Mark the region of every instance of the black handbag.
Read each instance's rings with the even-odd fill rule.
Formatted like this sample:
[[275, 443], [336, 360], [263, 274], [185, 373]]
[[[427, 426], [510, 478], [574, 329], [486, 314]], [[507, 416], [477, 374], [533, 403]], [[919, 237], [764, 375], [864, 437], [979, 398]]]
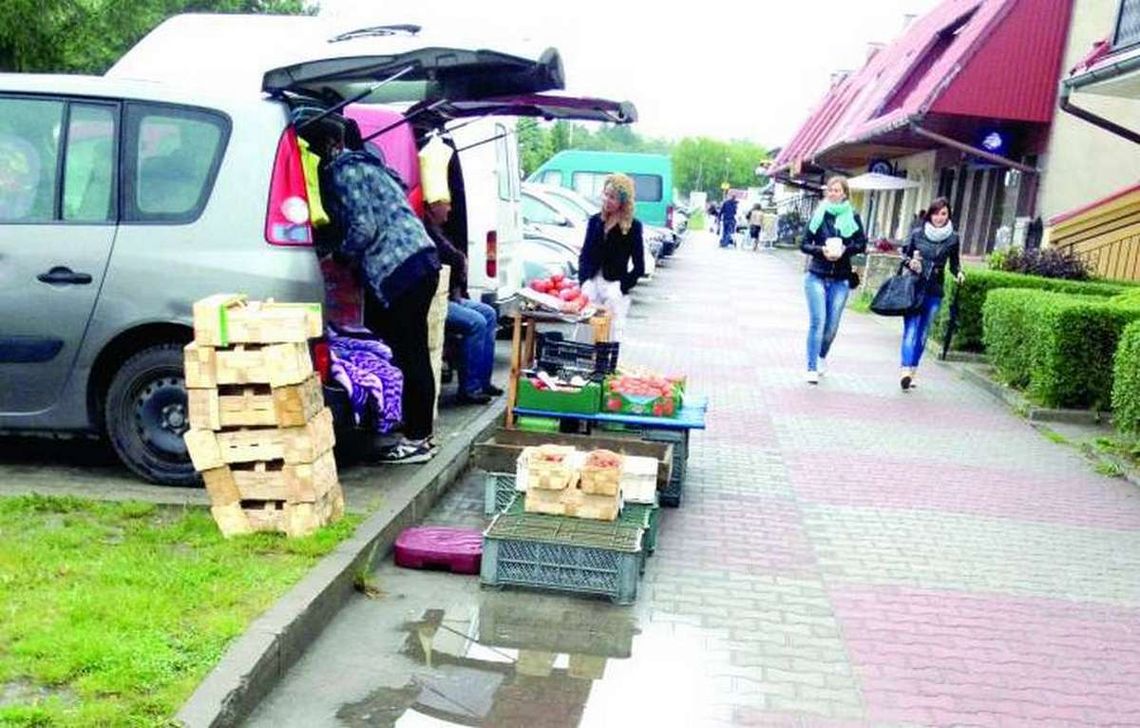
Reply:
[[904, 316], [915, 312], [920, 309], [924, 302], [926, 283], [926, 275], [911, 272], [903, 262], [897, 272], [882, 284], [870, 304], [871, 311], [881, 316]]

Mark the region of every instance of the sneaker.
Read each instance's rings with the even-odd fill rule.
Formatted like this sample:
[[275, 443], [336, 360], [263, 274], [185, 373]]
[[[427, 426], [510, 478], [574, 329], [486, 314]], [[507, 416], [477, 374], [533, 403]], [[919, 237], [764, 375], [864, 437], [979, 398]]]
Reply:
[[401, 464], [422, 463], [430, 460], [433, 456], [431, 449], [423, 443], [417, 444], [405, 442], [386, 449], [380, 453], [377, 459], [378, 463]]
[[817, 370], [819, 377], [822, 378], [826, 373], [827, 367], [825, 359], [821, 357], [818, 361]]
[[813, 370], [809, 370], [806, 375], [806, 381], [810, 384], [819, 384], [819, 373]]
[[908, 391], [911, 387], [913, 378], [911, 373], [905, 370], [900, 377], [900, 386], [903, 391]]

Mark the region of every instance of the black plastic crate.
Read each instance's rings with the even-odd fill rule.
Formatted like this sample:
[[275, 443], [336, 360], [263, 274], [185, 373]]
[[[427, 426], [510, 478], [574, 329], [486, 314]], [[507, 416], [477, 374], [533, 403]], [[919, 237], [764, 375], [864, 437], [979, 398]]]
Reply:
[[540, 334], [536, 342], [536, 352], [537, 366], [549, 374], [568, 377], [578, 375], [587, 378], [601, 379], [615, 371], [617, 367], [619, 351], [619, 342], [601, 342], [590, 344], [564, 340], [558, 332]]

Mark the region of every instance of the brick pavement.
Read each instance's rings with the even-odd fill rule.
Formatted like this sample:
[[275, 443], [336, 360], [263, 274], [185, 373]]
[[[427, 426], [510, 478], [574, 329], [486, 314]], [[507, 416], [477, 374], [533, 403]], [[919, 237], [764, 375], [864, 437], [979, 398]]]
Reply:
[[[641, 290], [621, 359], [690, 374], [690, 390], [710, 395], [709, 431], [693, 436], [684, 504], [664, 513], [658, 551], [649, 561], [637, 605], [629, 609], [530, 592], [482, 592], [473, 578], [381, 568], [376, 576], [388, 597], [351, 604], [257, 716], [253, 725], [334, 725], [337, 702], [356, 705], [408, 684], [455, 692], [456, 673], [391, 652], [401, 620], [416, 619], [431, 607], [445, 608], [459, 631], [496, 596], [520, 615], [566, 614], [557, 610], [585, 610], [603, 620], [632, 620], [637, 632], [626, 653], [606, 660], [604, 676], [591, 682], [580, 725], [947, 726], [1140, 725], [1140, 525], [1140, 494], [1124, 481], [1101, 477], [1071, 451], [1048, 441], [1000, 405], [930, 360], [922, 367], [919, 390], [905, 394], [897, 388], [898, 324], [847, 312], [823, 383], [813, 388], [802, 380], [806, 318], [797, 256], [716, 249], [710, 238], [695, 237]], [[434, 522], [482, 525], [480, 483], [473, 480], [454, 490], [429, 517]], [[312, 699], [313, 675], [354, 646], [374, 654], [333, 678], [339, 698]], [[517, 725], [563, 725], [548, 714], [533, 710]]]

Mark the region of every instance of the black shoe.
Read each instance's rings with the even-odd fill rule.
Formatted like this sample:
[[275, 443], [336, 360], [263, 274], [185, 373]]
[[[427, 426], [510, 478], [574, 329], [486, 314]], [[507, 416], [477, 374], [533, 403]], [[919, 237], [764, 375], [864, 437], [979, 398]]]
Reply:
[[483, 388], [483, 393], [492, 397], [496, 397], [500, 396], [504, 394], [504, 390], [492, 384], [489, 384]]
[[427, 462], [435, 455], [428, 446], [422, 444], [418, 445], [410, 443], [401, 443], [381, 451], [372, 461], [376, 464], [410, 464]]
[[482, 392], [476, 393], [461, 393], [456, 396], [456, 402], [459, 404], [488, 404], [492, 399], [490, 395]]

